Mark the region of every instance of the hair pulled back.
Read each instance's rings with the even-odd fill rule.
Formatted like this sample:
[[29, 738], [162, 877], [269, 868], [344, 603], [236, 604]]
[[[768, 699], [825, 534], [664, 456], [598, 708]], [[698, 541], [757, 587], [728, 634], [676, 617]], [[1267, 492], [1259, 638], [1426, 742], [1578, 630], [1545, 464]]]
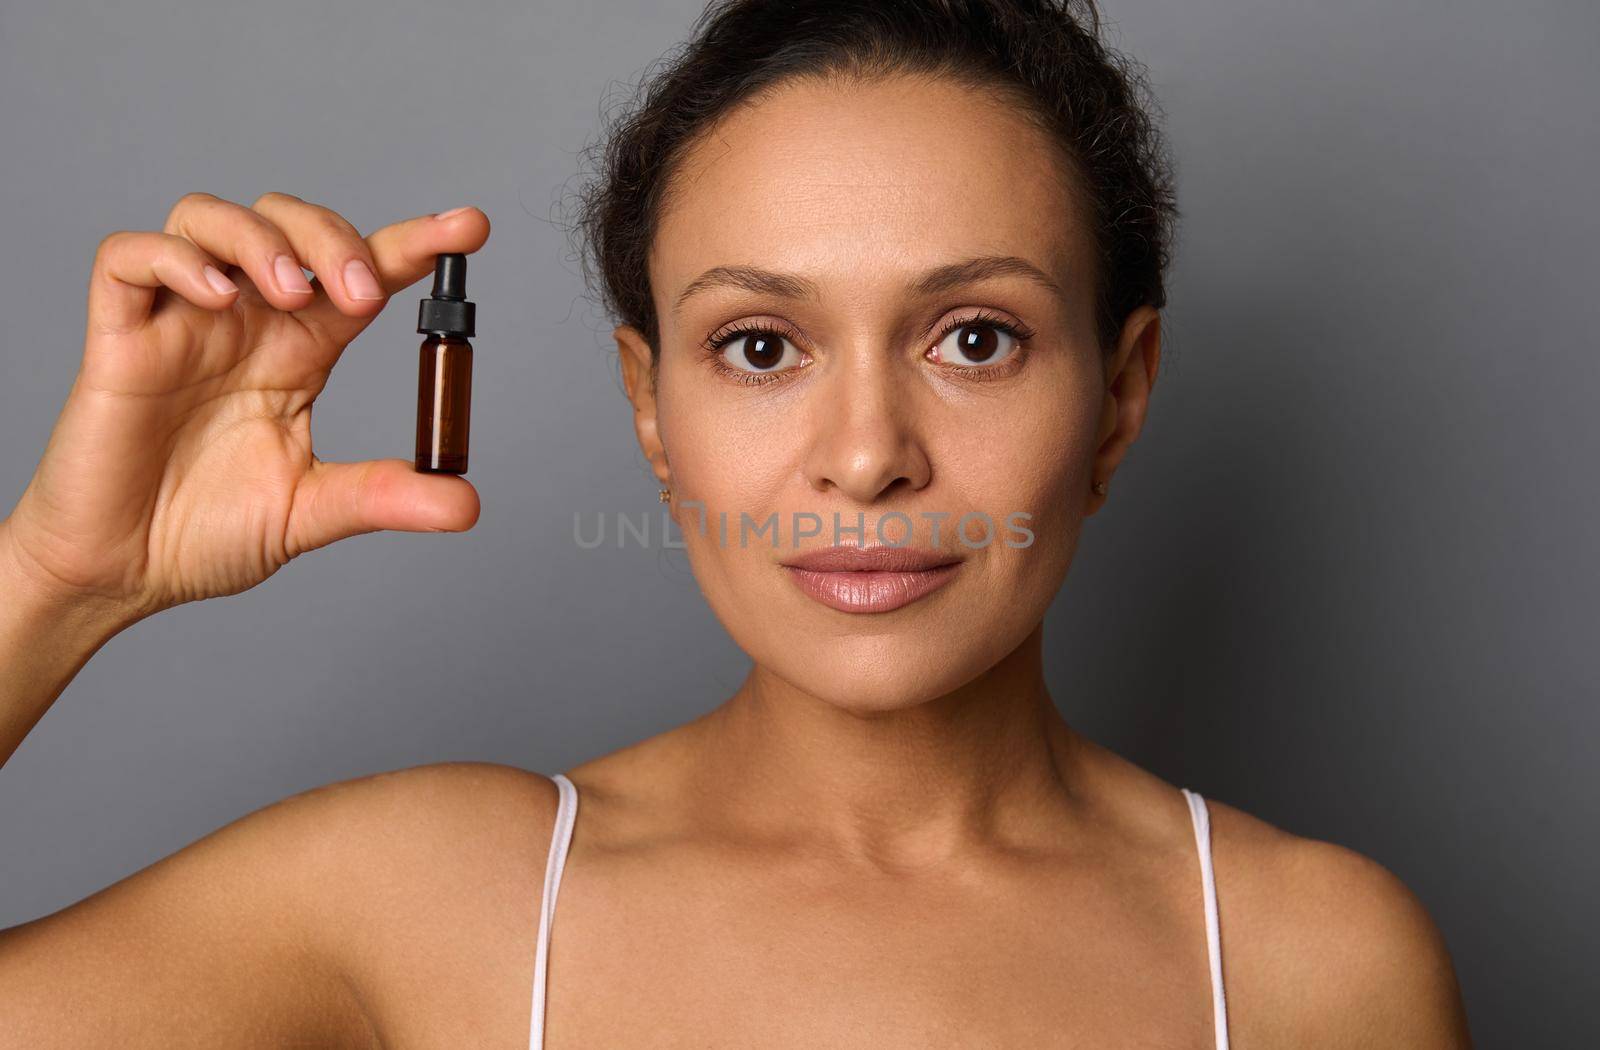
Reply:
[[586, 281], [615, 321], [637, 327], [659, 356], [659, 332], [646, 261], [680, 161], [698, 136], [734, 108], [793, 78], [878, 77], [900, 73], [945, 76], [1015, 101], [1024, 117], [1053, 137], [1076, 178], [1076, 187], [1063, 185], [1063, 206], [1084, 208], [1096, 243], [1096, 327], [1102, 349], [1113, 345], [1129, 312], [1145, 303], [1161, 309], [1176, 217], [1171, 166], [1152, 115], [1157, 111], [1138, 65], [1101, 42], [1100, 13], [1092, 0], [713, 0], [696, 21], [690, 39], [658, 60], [662, 67], [642, 80], [629, 106], [586, 151], [595, 173], [579, 194], [575, 232]]

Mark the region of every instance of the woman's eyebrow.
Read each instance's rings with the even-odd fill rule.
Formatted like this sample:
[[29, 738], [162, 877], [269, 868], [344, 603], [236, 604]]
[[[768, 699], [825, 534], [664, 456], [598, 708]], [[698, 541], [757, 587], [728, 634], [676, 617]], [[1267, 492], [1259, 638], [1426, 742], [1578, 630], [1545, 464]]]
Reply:
[[[1018, 256], [981, 256], [939, 266], [926, 272], [908, 285], [908, 292], [919, 297], [928, 297], [963, 285], [998, 276], [1019, 276], [1035, 282], [1059, 297], [1065, 294], [1059, 284], [1036, 265]], [[673, 306], [673, 313], [679, 312], [686, 301], [697, 293], [710, 288], [728, 286], [790, 299], [820, 299], [820, 287], [812, 280], [796, 275], [747, 266], [717, 266], [706, 271], [689, 283], [677, 297]]]

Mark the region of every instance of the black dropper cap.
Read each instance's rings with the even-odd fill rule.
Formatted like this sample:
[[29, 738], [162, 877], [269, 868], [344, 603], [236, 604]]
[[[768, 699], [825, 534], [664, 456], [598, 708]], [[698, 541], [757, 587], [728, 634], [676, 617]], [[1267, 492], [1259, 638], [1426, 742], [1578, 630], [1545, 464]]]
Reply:
[[470, 338], [474, 336], [475, 304], [466, 300], [466, 255], [458, 253], [445, 253], [437, 256], [431, 297], [420, 300], [417, 332]]

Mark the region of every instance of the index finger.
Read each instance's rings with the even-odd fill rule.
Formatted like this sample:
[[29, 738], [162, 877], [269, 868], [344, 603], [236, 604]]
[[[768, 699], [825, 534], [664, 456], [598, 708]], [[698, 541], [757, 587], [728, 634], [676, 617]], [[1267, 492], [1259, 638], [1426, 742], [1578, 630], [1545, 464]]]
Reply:
[[[477, 208], [469, 206], [406, 220], [381, 228], [366, 238], [376, 269], [376, 276], [386, 295], [394, 295], [434, 272], [438, 254], [476, 252], [486, 241], [491, 228], [487, 216]], [[320, 297], [317, 301], [294, 313], [297, 318], [324, 332], [342, 348], [371, 322], [372, 317], [348, 316], [326, 297]]]

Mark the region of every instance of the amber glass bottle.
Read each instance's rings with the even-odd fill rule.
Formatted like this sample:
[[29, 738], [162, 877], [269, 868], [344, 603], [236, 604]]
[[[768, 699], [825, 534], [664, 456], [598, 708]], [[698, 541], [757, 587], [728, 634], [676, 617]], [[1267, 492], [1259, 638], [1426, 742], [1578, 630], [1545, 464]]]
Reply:
[[468, 339], [475, 335], [475, 305], [465, 299], [466, 258], [464, 254], [442, 254], [437, 257], [432, 296], [421, 300], [417, 332], [429, 335], [420, 346], [419, 359], [415, 462], [418, 471], [458, 474], [467, 473], [473, 349]]

